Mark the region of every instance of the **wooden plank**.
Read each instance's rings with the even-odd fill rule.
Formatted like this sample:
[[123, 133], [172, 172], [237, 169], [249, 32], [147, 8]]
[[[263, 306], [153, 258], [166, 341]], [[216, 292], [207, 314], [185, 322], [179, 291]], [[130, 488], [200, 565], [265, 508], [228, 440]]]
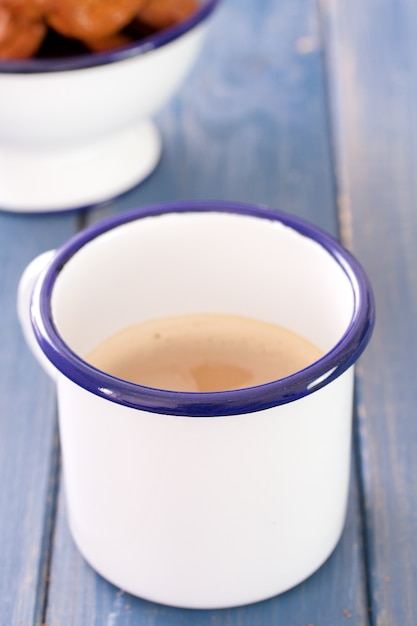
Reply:
[[113, 203], [93, 212], [90, 221], [137, 206], [163, 201], [198, 198], [232, 200], [267, 204], [309, 219], [332, 232], [337, 231], [337, 219], [333, 204], [333, 176], [328, 148], [328, 132], [318, 25], [314, 0], [282, 1], [224, 0], [216, 14], [202, 54], [191, 75], [175, 98], [156, 118], [164, 143], [163, 157], [155, 173], [145, 182]]
[[[280, 2], [249, 0], [225, 0], [217, 14], [199, 62], [181, 91], [157, 118], [164, 139], [164, 154], [158, 169], [149, 180], [117, 201], [92, 212], [90, 221], [146, 203], [185, 198], [223, 198], [268, 204], [305, 217], [332, 232], [337, 228], [322, 62], [315, 0], [284, 0]], [[74, 547], [66, 527], [64, 502], [61, 491], [51, 568], [47, 618], [47, 626], [66, 626], [72, 624], [137, 624], [153, 626], [204, 624], [265, 626], [271, 624], [330, 626], [345, 623], [364, 626], [368, 623], [362, 558], [361, 527], [356, 483], [353, 479], [346, 530], [337, 550], [319, 572], [297, 588], [275, 599], [248, 607], [224, 611], [183, 611], [152, 604], [127, 595], [104, 581], [87, 566]]]
[[363, 360], [359, 399], [362, 480], [366, 511], [366, 538], [373, 622], [379, 626], [415, 626], [417, 610], [417, 561], [415, 543], [417, 532], [417, 423], [415, 416], [417, 401], [417, 251], [416, 172], [417, 118], [416, 114], [417, 82], [415, 47], [417, 32], [417, 10], [414, 0], [353, 1], [327, 0], [321, 3], [328, 42], [333, 108], [338, 114], [334, 121], [341, 191], [340, 203], [345, 228], [344, 235], [363, 262], [373, 283], [377, 304], [377, 324], [373, 340]]
[[76, 217], [71, 215], [51, 216], [17, 215], [0, 213], [0, 293], [1, 309], [0, 342], [0, 596], [0, 623], [10, 625], [39, 623], [46, 585], [44, 577], [50, 544], [49, 534], [54, 506], [54, 482], [56, 473], [57, 445], [55, 418], [55, 393], [52, 384], [27, 349], [19, 328], [16, 315], [16, 292], [18, 280], [26, 264], [39, 253], [57, 246], [74, 232]]

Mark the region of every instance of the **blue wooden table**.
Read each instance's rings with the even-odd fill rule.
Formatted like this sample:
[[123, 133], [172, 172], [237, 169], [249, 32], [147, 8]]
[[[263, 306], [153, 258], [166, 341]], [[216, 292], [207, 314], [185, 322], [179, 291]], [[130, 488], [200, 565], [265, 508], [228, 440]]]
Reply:
[[[415, 626], [417, 622], [417, 211], [417, 7], [413, 0], [223, 0], [197, 63], [183, 87], [157, 117], [164, 144], [163, 158], [150, 179], [115, 202], [87, 212], [49, 215], [19, 215], [0, 211], [0, 626], [51, 626]], [[338, 236], [362, 261], [374, 285], [378, 317], [374, 336], [357, 370], [351, 490], [345, 531], [337, 549], [317, 573], [296, 588], [280, 596], [258, 604], [231, 610], [207, 611], [180, 610], [152, 604], [122, 592], [95, 574], [76, 551], [68, 532], [62, 488], [54, 388], [26, 348], [15, 315], [17, 280], [28, 261], [40, 252], [59, 245], [80, 228], [103, 217], [147, 203], [187, 198], [229, 199], [267, 204], [304, 217]]]

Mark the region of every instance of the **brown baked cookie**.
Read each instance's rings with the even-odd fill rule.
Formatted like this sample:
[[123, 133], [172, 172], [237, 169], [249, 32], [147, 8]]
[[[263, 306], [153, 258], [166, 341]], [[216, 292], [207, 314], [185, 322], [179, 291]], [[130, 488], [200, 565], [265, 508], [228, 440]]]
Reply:
[[38, 4], [37, 0], [0, 0], [0, 59], [20, 59], [30, 57], [36, 53], [40, 46], [46, 34], [47, 28], [43, 18], [43, 13], [42, 9]]
[[57, 32], [67, 37], [88, 41], [99, 40], [110, 36], [118, 32], [128, 24], [138, 12], [146, 0], [40, 0], [45, 10], [47, 23]]
[[0, 8], [6, 9], [17, 19], [23, 21], [36, 21], [43, 18], [44, 16], [43, 0], [0, 0]]
[[154, 31], [158, 31], [171, 26], [188, 18], [198, 8], [198, 4], [196, 0], [146, 0], [142, 7], [137, 14], [137, 21]]

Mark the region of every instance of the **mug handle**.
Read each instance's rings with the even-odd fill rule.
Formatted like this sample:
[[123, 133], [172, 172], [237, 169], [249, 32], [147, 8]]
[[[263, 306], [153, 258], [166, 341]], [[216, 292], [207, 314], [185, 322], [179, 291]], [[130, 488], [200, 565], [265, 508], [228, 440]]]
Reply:
[[46, 267], [51, 259], [55, 255], [55, 250], [50, 250], [41, 254], [31, 261], [24, 271], [19, 281], [17, 293], [17, 315], [26, 341], [33, 354], [47, 374], [51, 377], [54, 382], [57, 379], [58, 371], [47, 358], [41, 349], [36, 339], [31, 320], [31, 298], [34, 287], [39, 276]]

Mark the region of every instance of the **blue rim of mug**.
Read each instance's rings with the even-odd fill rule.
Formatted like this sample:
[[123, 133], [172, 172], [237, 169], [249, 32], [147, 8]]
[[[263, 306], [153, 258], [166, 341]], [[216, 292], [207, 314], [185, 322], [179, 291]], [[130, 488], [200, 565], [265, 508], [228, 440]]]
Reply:
[[[164, 414], [194, 417], [208, 417], [233, 415], [253, 412], [294, 401], [319, 389], [334, 380], [355, 363], [365, 348], [371, 336], [375, 320], [375, 305], [371, 286], [368, 277], [359, 262], [333, 237], [314, 225], [302, 219], [277, 210], [255, 205], [214, 201], [188, 201], [154, 205], [136, 209], [110, 217], [81, 231], [55, 252], [54, 256], [40, 276], [34, 289], [31, 302], [31, 321], [38, 344], [51, 363], [66, 377], [93, 394], [128, 407]], [[51, 297], [55, 282], [66, 262], [86, 244], [107, 231], [132, 221], [147, 217], [186, 212], [221, 212], [253, 216], [257, 218], [280, 222], [305, 236], [314, 240], [325, 249], [346, 274], [350, 282], [354, 296], [354, 311], [348, 328], [338, 343], [320, 359], [306, 368], [287, 377], [254, 387], [218, 392], [182, 392], [154, 389], [116, 378], [93, 367], [72, 351], [59, 335], [53, 323], [51, 307]]]
[[203, 22], [211, 13], [221, 0], [204, 0], [203, 4], [188, 18], [173, 26], [162, 30], [129, 44], [104, 52], [88, 52], [77, 55], [59, 58], [44, 58], [14, 59], [0, 60], [0, 73], [26, 74], [58, 72], [83, 69], [110, 64], [142, 55], [170, 43]]

